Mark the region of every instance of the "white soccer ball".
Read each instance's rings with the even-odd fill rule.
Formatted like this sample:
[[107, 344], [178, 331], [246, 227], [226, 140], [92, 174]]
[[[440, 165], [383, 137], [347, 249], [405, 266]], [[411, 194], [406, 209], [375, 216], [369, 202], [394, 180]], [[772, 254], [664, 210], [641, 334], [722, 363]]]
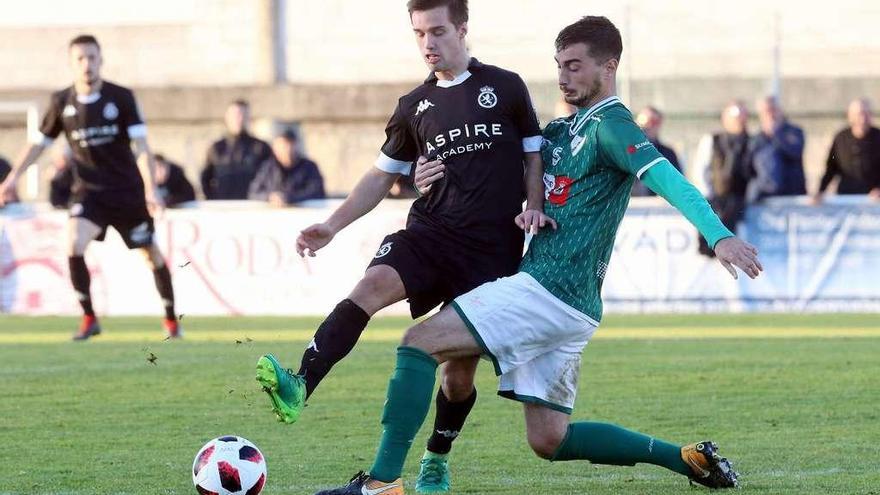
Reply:
[[193, 462], [193, 482], [198, 493], [202, 495], [257, 495], [262, 491], [267, 477], [267, 468], [264, 456], [254, 444], [244, 438], [235, 436], [223, 436], [210, 441], [199, 450]]

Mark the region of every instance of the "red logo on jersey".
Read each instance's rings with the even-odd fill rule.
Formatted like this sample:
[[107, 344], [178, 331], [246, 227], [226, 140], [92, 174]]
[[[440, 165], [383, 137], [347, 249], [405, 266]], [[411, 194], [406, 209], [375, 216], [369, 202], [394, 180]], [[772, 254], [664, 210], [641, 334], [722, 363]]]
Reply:
[[549, 194], [548, 199], [551, 204], [559, 206], [565, 205], [567, 201], [573, 179], [565, 176], [557, 176], [555, 178], [554, 185]]
[[626, 150], [628, 154], [634, 154], [637, 150], [636, 146], [635, 145], [631, 145], [627, 147], [627, 150]]

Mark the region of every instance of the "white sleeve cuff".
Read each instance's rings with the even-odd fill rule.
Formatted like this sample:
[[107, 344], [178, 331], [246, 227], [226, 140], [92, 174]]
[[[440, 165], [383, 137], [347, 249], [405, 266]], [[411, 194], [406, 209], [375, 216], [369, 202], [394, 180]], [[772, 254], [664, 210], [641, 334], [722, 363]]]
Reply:
[[145, 138], [147, 135], [147, 128], [145, 124], [137, 124], [127, 127], [127, 133], [130, 139]]
[[41, 146], [48, 146], [53, 142], [53, 138], [47, 136], [38, 131], [28, 133], [28, 143]]
[[669, 161], [664, 157], [659, 157], [639, 169], [635, 176], [639, 179], [641, 179], [642, 175], [646, 172], [652, 167], [657, 164], [664, 161]]
[[405, 175], [409, 175], [412, 163], [413, 162], [402, 161], [394, 159], [381, 152], [380, 153], [375, 163], [375, 167], [385, 172]]
[[539, 135], [537, 136], [527, 137], [522, 139], [523, 152], [537, 152], [541, 150], [541, 146], [543, 142], [543, 137]]

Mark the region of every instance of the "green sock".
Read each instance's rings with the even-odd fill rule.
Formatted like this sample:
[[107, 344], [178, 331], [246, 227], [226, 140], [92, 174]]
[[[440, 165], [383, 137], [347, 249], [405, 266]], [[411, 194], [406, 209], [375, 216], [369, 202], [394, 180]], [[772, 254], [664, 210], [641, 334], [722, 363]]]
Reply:
[[570, 423], [566, 437], [552, 458], [553, 461], [576, 460], [587, 460], [595, 464], [630, 466], [640, 462], [661, 466], [684, 475], [691, 475], [691, 470], [682, 459], [679, 446], [636, 432], [612, 424], [595, 422]]
[[435, 359], [419, 349], [403, 346], [399, 346], [397, 352], [397, 364], [389, 384], [382, 420], [383, 430], [379, 447], [374, 463], [370, 471], [370, 477], [385, 482], [390, 482], [400, 477], [406, 456], [414, 438], [425, 419], [430, 406], [433, 393], [437, 363]]

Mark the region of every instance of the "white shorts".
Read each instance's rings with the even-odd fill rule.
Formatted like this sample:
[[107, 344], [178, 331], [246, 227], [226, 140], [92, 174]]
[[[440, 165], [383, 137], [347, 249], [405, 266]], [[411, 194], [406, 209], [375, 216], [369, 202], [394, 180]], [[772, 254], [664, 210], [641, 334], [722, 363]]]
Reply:
[[596, 321], [568, 305], [549, 292], [527, 273], [521, 272], [515, 275], [484, 284], [454, 300], [452, 304], [481, 347], [485, 356], [493, 362], [496, 374], [500, 376], [499, 395], [522, 402], [536, 403], [571, 415], [576, 396], [582, 351], [599, 325]]

